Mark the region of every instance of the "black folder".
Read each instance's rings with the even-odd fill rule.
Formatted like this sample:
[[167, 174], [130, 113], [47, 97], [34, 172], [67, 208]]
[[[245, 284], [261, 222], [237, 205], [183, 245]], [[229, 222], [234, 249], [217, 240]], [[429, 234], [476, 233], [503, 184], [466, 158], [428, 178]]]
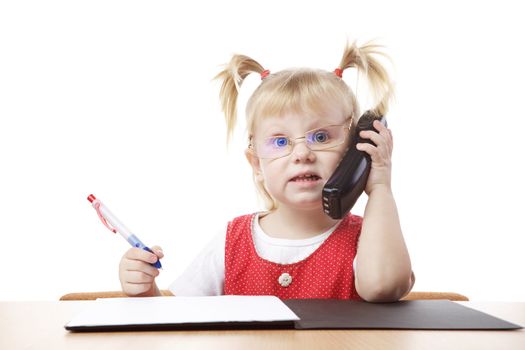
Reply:
[[522, 327], [490, 315], [447, 300], [428, 300], [402, 301], [391, 303], [374, 303], [328, 299], [289, 299], [282, 302], [298, 316], [300, 320], [257, 322], [170, 323], [126, 324], [65, 326], [66, 330], [78, 332], [109, 331], [170, 330], [206, 329], [210, 330], [231, 329], [336, 329], [400, 329], [423, 330], [508, 330], [521, 329]]
[[374, 303], [327, 299], [293, 299], [282, 301], [301, 319], [295, 322], [295, 329], [408, 329], [447, 330], [502, 330], [521, 329], [522, 327], [479, 311], [448, 300], [426, 300], [402, 301], [391, 303]]

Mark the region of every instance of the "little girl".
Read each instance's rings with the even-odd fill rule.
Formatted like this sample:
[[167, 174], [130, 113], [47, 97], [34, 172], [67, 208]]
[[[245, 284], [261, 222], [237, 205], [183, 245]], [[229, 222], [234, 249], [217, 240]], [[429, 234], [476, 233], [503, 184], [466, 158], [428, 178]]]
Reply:
[[[374, 122], [375, 131], [364, 131], [359, 135], [375, 144], [359, 143], [356, 148], [369, 154], [373, 163], [365, 190], [368, 200], [363, 217], [349, 214], [341, 220], [331, 219], [323, 210], [321, 192], [350, 143], [350, 138], [360, 115], [359, 107], [353, 92], [341, 78], [346, 68], [355, 68], [365, 75], [377, 101], [375, 111], [384, 116], [392, 93], [392, 85], [384, 68], [380, 65], [375, 56], [382, 53], [377, 45], [369, 43], [358, 48], [355, 43], [346, 47], [340, 65], [332, 72], [314, 69], [290, 69], [272, 73], [248, 56], [234, 55], [227, 67], [216, 76], [222, 83], [220, 96], [230, 136], [236, 123], [237, 96], [243, 81], [250, 73], [260, 74], [262, 81], [249, 100], [246, 109], [249, 138], [245, 154], [253, 170], [254, 181], [267, 206], [267, 211], [237, 217], [207, 246], [186, 270], [169, 288], [175, 296], [234, 295], [275, 295], [282, 299], [297, 298], [333, 298], [381, 302], [398, 300], [410, 291], [414, 283], [410, 259], [403, 237], [391, 186], [391, 155], [393, 144], [391, 131], [379, 122]], [[162, 249], [153, 247], [154, 254], [135, 248], [129, 249], [121, 259], [119, 274], [123, 291], [130, 296], [152, 296], [161, 294], [154, 280], [160, 272], [149, 264], [163, 257]]]

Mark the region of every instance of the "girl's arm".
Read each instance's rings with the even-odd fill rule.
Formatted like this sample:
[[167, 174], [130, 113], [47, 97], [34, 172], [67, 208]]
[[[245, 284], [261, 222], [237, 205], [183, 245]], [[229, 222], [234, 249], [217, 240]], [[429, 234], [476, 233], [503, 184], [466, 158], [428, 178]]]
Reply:
[[358, 143], [357, 148], [368, 153], [371, 157], [372, 162], [371, 169], [365, 190], [369, 197], [363, 217], [363, 221], [356, 259], [356, 272], [355, 282], [357, 291], [362, 298], [368, 301], [396, 301], [408, 293], [412, 288], [415, 279], [412, 271], [410, 259], [403, 237], [396, 205], [391, 189], [391, 157], [393, 145], [393, 140], [391, 131], [376, 120], [373, 125], [377, 131], [362, 131], [359, 136], [372, 140], [374, 145], [367, 143]]
[[378, 302], [397, 301], [410, 291], [415, 281], [412, 271], [410, 259], [402, 233], [396, 205], [391, 189], [386, 186], [376, 186], [370, 194], [365, 210], [356, 261], [356, 289], [360, 296], [367, 301]]

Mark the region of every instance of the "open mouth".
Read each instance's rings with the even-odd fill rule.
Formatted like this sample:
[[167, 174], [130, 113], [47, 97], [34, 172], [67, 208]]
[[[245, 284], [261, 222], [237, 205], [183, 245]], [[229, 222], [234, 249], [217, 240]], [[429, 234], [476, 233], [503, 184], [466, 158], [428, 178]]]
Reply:
[[311, 182], [316, 181], [321, 179], [322, 178], [314, 174], [304, 174], [306, 175], [302, 175], [294, 177], [289, 181], [296, 182]]

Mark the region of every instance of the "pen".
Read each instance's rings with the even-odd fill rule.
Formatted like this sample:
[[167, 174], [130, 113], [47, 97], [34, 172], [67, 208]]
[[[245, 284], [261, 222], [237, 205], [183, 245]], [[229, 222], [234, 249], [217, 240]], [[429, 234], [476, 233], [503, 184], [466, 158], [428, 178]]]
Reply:
[[[114, 214], [98, 199], [91, 193], [87, 198], [94, 208], [103, 224], [111, 231], [114, 233], [120, 233], [121, 236], [128, 241], [131, 246], [145, 250], [149, 252], [153, 253], [153, 251], [140, 241], [138, 237], [134, 234], [130, 232]], [[157, 262], [150, 264], [158, 269], [162, 267], [160, 262], [158, 259]]]

